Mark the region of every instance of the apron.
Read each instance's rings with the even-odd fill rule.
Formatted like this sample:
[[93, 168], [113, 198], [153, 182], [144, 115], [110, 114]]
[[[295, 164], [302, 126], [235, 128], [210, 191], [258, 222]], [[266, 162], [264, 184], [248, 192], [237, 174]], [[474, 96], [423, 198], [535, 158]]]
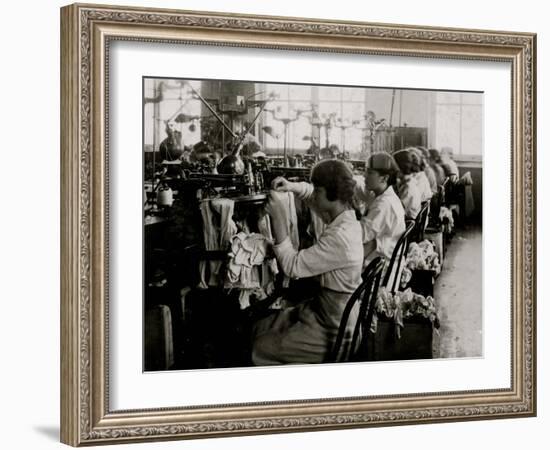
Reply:
[[[339, 292], [323, 288], [318, 296], [297, 306], [279, 311], [257, 322], [253, 328], [253, 337], [252, 360], [255, 365], [325, 363], [335, 342], [344, 308], [352, 294]], [[349, 317], [343, 342], [338, 360], [344, 359], [344, 355], [348, 354], [353, 332], [359, 309], [359, 301], [353, 309]]]

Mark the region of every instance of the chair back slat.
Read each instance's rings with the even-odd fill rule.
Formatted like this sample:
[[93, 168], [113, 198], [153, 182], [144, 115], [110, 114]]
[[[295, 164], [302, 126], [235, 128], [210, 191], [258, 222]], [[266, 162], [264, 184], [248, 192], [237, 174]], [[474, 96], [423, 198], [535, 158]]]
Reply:
[[[342, 359], [340, 355], [350, 316], [353, 309], [357, 302], [360, 302], [359, 313], [353, 331], [351, 342], [349, 348], [347, 357], [343, 359], [350, 361], [357, 359], [356, 348], [361, 352], [365, 352], [368, 338], [368, 334], [372, 320], [376, 298], [384, 264], [382, 258], [377, 257], [369, 264], [363, 273], [363, 281], [355, 291], [347, 302], [343, 312], [334, 346], [331, 351], [327, 362], [336, 362]], [[357, 345], [360, 331], [362, 333], [361, 342], [359, 348]]]
[[428, 220], [428, 216], [430, 208], [430, 202], [429, 200], [422, 203], [420, 211], [414, 221], [414, 229], [411, 234], [410, 241], [416, 242], [420, 242], [424, 240], [424, 235]]
[[373, 278], [372, 285], [366, 290], [365, 299], [369, 294], [368, 301], [363, 300], [361, 304], [361, 311], [359, 317], [364, 319], [363, 320], [361, 327], [356, 326], [352, 342], [351, 348], [354, 349], [356, 344], [360, 327], [362, 331], [361, 342], [357, 352], [354, 356], [355, 360], [365, 359], [368, 355], [368, 348], [370, 331], [376, 303], [384, 264], [382, 262], [379, 272], [373, 274]]
[[[415, 221], [410, 221], [407, 225], [406, 229], [397, 242], [392, 254], [389, 264], [386, 271], [382, 285], [389, 289], [390, 293], [395, 293], [404, 258], [408, 252], [409, 242], [409, 236], [413, 230], [415, 225]], [[394, 276], [390, 287], [390, 279], [393, 273]]]

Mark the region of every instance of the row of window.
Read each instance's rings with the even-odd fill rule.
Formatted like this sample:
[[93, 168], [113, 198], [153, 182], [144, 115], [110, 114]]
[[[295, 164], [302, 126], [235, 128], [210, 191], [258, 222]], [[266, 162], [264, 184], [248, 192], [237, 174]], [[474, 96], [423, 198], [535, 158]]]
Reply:
[[[364, 149], [374, 124], [419, 127], [429, 128], [428, 145], [435, 148], [451, 147], [457, 155], [482, 155], [483, 95], [479, 93], [469, 93], [403, 90], [274, 84], [255, 84], [255, 90], [263, 95], [274, 94], [276, 99], [271, 101], [258, 122], [256, 133], [267, 150], [275, 152], [282, 151], [285, 143], [290, 152], [303, 152], [314, 143], [321, 148], [334, 144], [342, 151], [359, 152]], [[165, 136], [165, 121], [176, 119], [176, 128], [181, 131], [183, 144], [191, 146], [201, 140], [201, 120], [177, 122], [178, 115], [183, 113], [186, 118], [210, 114], [197, 99], [192, 97], [192, 90], [189, 85], [178, 80], [162, 80], [146, 79], [144, 83], [144, 142], [146, 148], [157, 147]], [[197, 91], [201, 91], [201, 81], [191, 81], [190, 85]], [[158, 98], [160, 91], [163, 99], [158, 102], [146, 100]]]

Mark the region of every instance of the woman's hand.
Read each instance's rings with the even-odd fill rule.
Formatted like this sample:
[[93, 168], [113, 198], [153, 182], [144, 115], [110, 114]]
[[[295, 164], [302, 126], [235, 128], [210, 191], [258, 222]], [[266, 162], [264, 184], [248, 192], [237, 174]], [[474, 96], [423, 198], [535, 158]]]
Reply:
[[272, 184], [271, 188], [276, 191], [279, 192], [293, 192], [293, 191], [292, 187], [293, 183], [288, 181], [287, 179], [281, 176], [275, 178], [272, 182]]
[[271, 191], [268, 202], [266, 206], [266, 212], [270, 215], [272, 228], [276, 244], [278, 244], [285, 240], [288, 235], [287, 225], [288, 221], [288, 208], [284, 201], [288, 201], [288, 196], [279, 194], [277, 191]]

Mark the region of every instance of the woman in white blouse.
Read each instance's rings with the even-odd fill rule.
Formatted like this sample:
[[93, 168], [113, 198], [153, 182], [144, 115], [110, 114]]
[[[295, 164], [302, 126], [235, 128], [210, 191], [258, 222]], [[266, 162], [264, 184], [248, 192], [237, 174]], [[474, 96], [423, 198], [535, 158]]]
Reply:
[[416, 147], [419, 152], [419, 154], [421, 161], [421, 166], [428, 180], [431, 191], [433, 195], [437, 194], [438, 190], [438, 184], [436, 174], [430, 162], [430, 154], [427, 148], [420, 146]]
[[[362, 233], [360, 224], [351, 205], [355, 187], [352, 172], [344, 162], [337, 160], [325, 160], [317, 164], [312, 170], [311, 183], [292, 183], [281, 177], [274, 180], [273, 185], [276, 192], [292, 192], [306, 202], [313, 211], [321, 217], [326, 225], [318, 239], [311, 247], [301, 250], [294, 248], [288, 235], [286, 207], [275, 191], [270, 197], [268, 209], [271, 218], [275, 244], [273, 248], [278, 262], [285, 275], [294, 278], [317, 277], [321, 288], [319, 295], [293, 308], [287, 308], [257, 322], [253, 329], [252, 362], [256, 365], [267, 365], [297, 363], [320, 363], [325, 361], [334, 343], [345, 304], [360, 283], [363, 259]], [[356, 315], [356, 310], [348, 322], [350, 328], [354, 326]]]
[[433, 195], [432, 188], [431, 184], [425, 171], [426, 165], [424, 161], [422, 153], [420, 149], [414, 148], [410, 148], [409, 151], [411, 152], [413, 160], [413, 175], [417, 182], [418, 188], [420, 192], [421, 196], [421, 201], [422, 203], [431, 199]]
[[365, 189], [374, 194], [374, 199], [369, 206], [367, 213], [361, 220], [365, 259], [365, 266], [378, 256], [382, 257], [389, 261], [398, 240], [405, 230], [405, 212], [400, 200], [393, 189], [399, 169], [393, 157], [386, 153], [379, 153], [371, 156], [368, 161], [365, 177]]
[[397, 193], [404, 207], [406, 218], [415, 220], [421, 208], [421, 194], [413, 174], [414, 164], [412, 153], [408, 149], [403, 149], [392, 154], [399, 168], [401, 175], [397, 185]]

